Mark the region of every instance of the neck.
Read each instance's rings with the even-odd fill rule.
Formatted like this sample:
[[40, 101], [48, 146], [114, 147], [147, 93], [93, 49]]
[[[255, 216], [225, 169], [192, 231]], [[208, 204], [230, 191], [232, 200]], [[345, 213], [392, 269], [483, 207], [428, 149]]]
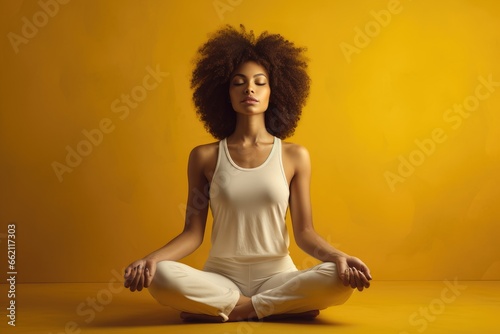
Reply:
[[229, 136], [231, 141], [235, 142], [239, 142], [245, 144], [259, 144], [259, 143], [272, 141], [273, 136], [268, 132], [265, 126], [265, 118], [263, 112], [262, 114], [252, 115], [245, 115], [237, 114], [237, 119], [235, 131]]

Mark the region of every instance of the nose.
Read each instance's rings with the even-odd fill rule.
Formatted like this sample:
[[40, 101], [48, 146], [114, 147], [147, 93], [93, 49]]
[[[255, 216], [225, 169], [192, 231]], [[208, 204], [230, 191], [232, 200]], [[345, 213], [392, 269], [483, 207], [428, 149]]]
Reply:
[[250, 85], [248, 85], [245, 89], [245, 94], [247, 94], [247, 95], [251, 93], [253, 94], [254, 92], [254, 88]]

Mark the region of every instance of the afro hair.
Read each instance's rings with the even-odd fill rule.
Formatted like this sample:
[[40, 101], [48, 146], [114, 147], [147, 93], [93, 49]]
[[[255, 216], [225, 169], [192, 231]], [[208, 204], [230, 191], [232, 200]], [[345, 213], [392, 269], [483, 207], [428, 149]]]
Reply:
[[265, 113], [265, 122], [267, 130], [274, 136], [283, 139], [292, 136], [300, 118], [302, 109], [309, 94], [310, 79], [307, 73], [307, 60], [304, 54], [306, 49], [295, 45], [278, 34], [271, 34], [266, 31], [256, 38], [253, 31], [247, 32], [244, 26], [240, 24], [240, 30], [228, 25], [212, 34], [208, 41], [199, 48], [194, 63], [194, 68], [191, 79], [191, 87], [193, 91], [193, 100], [197, 114], [209, 133], [217, 139], [226, 138], [234, 132], [236, 124], [236, 114], [229, 102], [229, 83], [231, 75], [240, 64], [250, 61], [254, 61], [266, 69], [269, 75], [269, 81], [271, 92], [268, 108]]

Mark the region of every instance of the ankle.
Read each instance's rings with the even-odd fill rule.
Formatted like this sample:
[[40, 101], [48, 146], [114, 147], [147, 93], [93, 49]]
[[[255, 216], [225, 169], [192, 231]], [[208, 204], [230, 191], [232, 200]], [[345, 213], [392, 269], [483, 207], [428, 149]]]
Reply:
[[240, 295], [240, 297], [236, 304], [236, 306], [238, 306], [246, 303], [251, 302], [251, 298], [243, 295]]
[[235, 307], [229, 315], [229, 321], [244, 321], [253, 319], [257, 318], [257, 315], [254, 308], [250, 298], [246, 297], [249, 300]]

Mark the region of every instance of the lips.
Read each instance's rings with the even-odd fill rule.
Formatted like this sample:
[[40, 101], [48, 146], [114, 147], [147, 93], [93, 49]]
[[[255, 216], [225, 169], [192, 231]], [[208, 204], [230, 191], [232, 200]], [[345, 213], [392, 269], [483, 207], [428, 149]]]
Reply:
[[242, 99], [241, 103], [253, 103], [260, 102], [255, 98], [250, 96], [248, 97], [246, 97], [243, 101]]

